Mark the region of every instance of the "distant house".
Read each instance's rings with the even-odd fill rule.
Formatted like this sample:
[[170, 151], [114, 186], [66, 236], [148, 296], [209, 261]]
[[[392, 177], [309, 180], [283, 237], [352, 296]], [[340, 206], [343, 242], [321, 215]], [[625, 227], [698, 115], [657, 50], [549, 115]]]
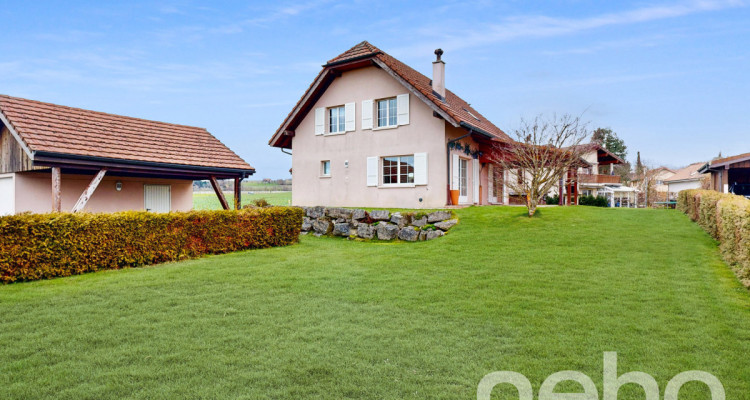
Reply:
[[[192, 181], [210, 179], [216, 187], [218, 179], [232, 179], [236, 182], [256, 172], [253, 168], [203, 128], [171, 124], [109, 114], [0, 95], [0, 215], [27, 212], [74, 211], [111, 212], [125, 210], [145, 210], [157, 212], [192, 210]], [[228, 203], [219, 190], [223, 206], [228, 209]]]
[[662, 181], [667, 185], [667, 190], [670, 200], [676, 199], [678, 193], [683, 190], [693, 189], [697, 189], [701, 188], [702, 180], [705, 176], [698, 171], [707, 163], [703, 162], [697, 162], [683, 168], [675, 171], [674, 175]]
[[701, 168], [699, 172], [710, 174], [710, 183], [712, 189], [723, 193], [732, 193], [746, 196], [750, 196], [750, 152], [733, 156], [720, 158], [712, 160]]
[[643, 174], [631, 174], [630, 186], [643, 192], [645, 186], [644, 181], [647, 178], [649, 182], [649, 186], [655, 191], [656, 198], [649, 200], [652, 201], [664, 201], [668, 199], [668, 188], [665, 181], [675, 175], [675, 171], [666, 167], [662, 166], [660, 167], [648, 170], [645, 175]]
[[[612, 166], [620, 164], [624, 164], [625, 160], [612, 153], [602, 146], [595, 143], [580, 145], [585, 148], [582, 158], [590, 165], [586, 167], [580, 167], [577, 172], [577, 190], [582, 196], [606, 197], [611, 207], [629, 207], [635, 205], [636, 195], [636, 191], [632, 188], [624, 186], [619, 175], [614, 175]], [[602, 174], [602, 166], [609, 166], [608, 170], [609, 174]], [[567, 186], [563, 192], [568, 192]], [[568, 200], [565, 200], [565, 204], [568, 204]]]
[[506, 134], [459, 96], [445, 88], [445, 67], [441, 50], [436, 51], [437, 58], [432, 64], [432, 79], [422, 74], [365, 41], [328, 61], [269, 141], [270, 146], [292, 150], [292, 204], [306, 206], [317, 205], [422, 208], [440, 207], [450, 204], [449, 190], [458, 191], [458, 204], [494, 204], [507, 203], [509, 194], [504, 185], [506, 173], [494, 167], [483, 155], [489, 152], [493, 142], [511, 140]]

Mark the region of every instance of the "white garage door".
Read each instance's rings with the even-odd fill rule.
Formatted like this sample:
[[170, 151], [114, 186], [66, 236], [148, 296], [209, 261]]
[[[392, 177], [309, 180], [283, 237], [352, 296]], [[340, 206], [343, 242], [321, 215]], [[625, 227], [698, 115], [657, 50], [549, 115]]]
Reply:
[[171, 185], [150, 185], [146, 184], [144, 187], [144, 207], [147, 211], [161, 213], [171, 212]]
[[0, 176], [0, 215], [11, 215], [15, 213], [15, 193], [14, 178], [12, 174], [8, 176]]

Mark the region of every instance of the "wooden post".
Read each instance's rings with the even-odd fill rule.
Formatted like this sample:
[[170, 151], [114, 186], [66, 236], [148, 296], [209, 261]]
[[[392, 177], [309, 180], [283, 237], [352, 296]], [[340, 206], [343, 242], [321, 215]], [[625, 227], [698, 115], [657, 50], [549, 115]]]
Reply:
[[241, 178], [235, 178], [234, 183], [234, 195], [235, 209], [239, 211], [242, 207], [241, 202]]
[[211, 184], [224, 210], [229, 210], [229, 207], [226, 199], [215, 177], [216, 176], [211, 176], [210, 179]]
[[106, 173], [106, 168], [102, 168], [97, 174], [90, 183], [81, 195], [71, 211], [74, 213], [80, 211], [83, 209], [93, 194], [103, 178]]
[[59, 167], [52, 167], [51, 175], [52, 193], [52, 212], [61, 212], [61, 171]]

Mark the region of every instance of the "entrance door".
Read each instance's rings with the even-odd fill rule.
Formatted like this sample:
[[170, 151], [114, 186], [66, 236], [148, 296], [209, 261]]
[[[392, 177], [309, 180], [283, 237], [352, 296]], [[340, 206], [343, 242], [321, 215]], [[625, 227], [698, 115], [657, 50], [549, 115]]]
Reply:
[[152, 185], [146, 184], [144, 187], [144, 207], [147, 211], [159, 213], [171, 212], [171, 185]]
[[491, 164], [488, 167], [489, 203], [502, 203], [503, 197], [503, 174], [502, 169], [498, 168]]
[[459, 203], [468, 203], [468, 160], [464, 159], [459, 159]]

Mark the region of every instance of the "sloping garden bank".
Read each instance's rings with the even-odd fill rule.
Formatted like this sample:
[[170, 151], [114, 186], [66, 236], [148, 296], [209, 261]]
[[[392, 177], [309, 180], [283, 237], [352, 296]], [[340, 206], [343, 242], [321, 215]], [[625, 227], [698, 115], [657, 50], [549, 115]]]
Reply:
[[686, 190], [679, 193], [677, 208], [688, 215], [714, 238], [720, 242], [720, 248], [723, 258], [732, 268], [745, 286], [750, 287], [750, 200], [738, 195], [720, 193], [708, 190]]
[[232, 211], [199, 211], [158, 214], [143, 212], [124, 212], [109, 214], [68, 213], [28, 214], [0, 217], [0, 282], [7, 283], [65, 276], [100, 270], [139, 266], [240, 250], [287, 245], [298, 241], [304, 211], [291, 207], [270, 207]]
[[302, 234], [311, 233], [316, 236], [324, 235], [346, 237], [352, 239], [375, 239], [388, 241], [397, 239], [409, 242], [431, 240], [442, 236], [458, 222], [450, 211], [416, 212], [392, 212], [388, 210], [375, 210], [367, 211], [362, 209], [330, 208], [320, 207], [303, 207], [305, 214], [302, 225]]

